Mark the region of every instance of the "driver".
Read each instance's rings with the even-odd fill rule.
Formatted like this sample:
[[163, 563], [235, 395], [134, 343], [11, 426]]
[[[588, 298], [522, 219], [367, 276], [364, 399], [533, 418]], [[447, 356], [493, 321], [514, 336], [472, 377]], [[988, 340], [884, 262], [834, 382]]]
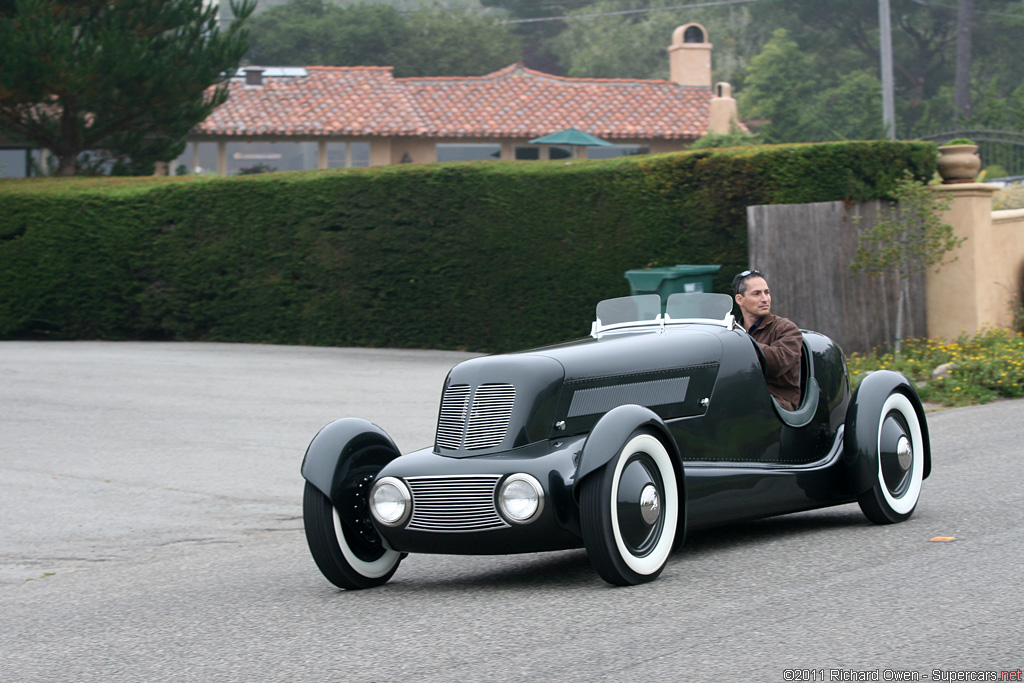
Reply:
[[763, 353], [766, 367], [766, 378], [769, 391], [783, 408], [792, 411], [800, 404], [800, 362], [802, 343], [802, 334], [796, 325], [788, 319], [771, 314], [771, 294], [764, 274], [757, 270], [747, 270], [738, 274], [733, 281], [735, 300], [741, 309], [744, 328], [759, 346]]

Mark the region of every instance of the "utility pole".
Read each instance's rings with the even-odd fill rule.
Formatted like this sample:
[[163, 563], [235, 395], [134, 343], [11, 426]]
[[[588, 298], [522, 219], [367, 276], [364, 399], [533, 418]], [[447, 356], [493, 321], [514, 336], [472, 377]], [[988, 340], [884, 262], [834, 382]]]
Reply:
[[890, 10], [889, 0], [879, 0], [879, 19], [881, 70], [882, 94], [883, 124], [887, 137], [892, 140], [896, 138], [893, 72], [893, 61]]
[[958, 25], [956, 66], [954, 92], [954, 107], [958, 119], [965, 119], [969, 117], [971, 112], [970, 91], [970, 76], [972, 57], [973, 0], [958, 0]]

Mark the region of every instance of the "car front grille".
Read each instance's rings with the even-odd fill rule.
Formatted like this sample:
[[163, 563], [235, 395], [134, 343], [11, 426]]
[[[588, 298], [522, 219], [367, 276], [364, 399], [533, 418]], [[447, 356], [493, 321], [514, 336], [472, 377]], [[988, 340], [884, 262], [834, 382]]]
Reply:
[[469, 385], [448, 385], [443, 396], [437, 427], [436, 440], [440, 448], [475, 450], [496, 446], [504, 440], [510, 421], [515, 399], [515, 387], [510, 384], [483, 384], [473, 391]]
[[495, 490], [501, 475], [466, 475], [462, 476], [427, 476], [409, 477], [405, 479], [412, 494], [413, 507], [410, 521], [406, 528], [412, 530], [439, 532], [468, 532], [492, 530], [510, 526], [499, 515], [495, 506]]

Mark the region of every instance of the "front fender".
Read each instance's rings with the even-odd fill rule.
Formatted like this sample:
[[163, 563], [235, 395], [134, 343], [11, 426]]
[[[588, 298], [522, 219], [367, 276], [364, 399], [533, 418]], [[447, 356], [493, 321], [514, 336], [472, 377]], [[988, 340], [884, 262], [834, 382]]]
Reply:
[[921, 425], [923, 441], [924, 463], [923, 477], [929, 477], [931, 466], [930, 437], [923, 406], [914, 387], [906, 377], [899, 373], [881, 369], [870, 374], [860, 383], [848, 406], [845, 423], [843, 460], [852, 494], [858, 496], [870, 490], [877, 480], [878, 464], [878, 426], [882, 418], [881, 411], [883, 404], [892, 392], [904, 393], [913, 406]]
[[343, 418], [328, 424], [313, 438], [306, 451], [301, 468], [301, 475], [330, 499], [342, 513], [343, 507], [341, 503], [347, 489], [358, 488], [358, 480], [374, 475], [386, 464], [399, 455], [398, 449], [391, 438], [378, 426], [366, 420], [357, 418]]
[[598, 470], [608, 463], [620, 452], [632, 433], [644, 427], [659, 436], [676, 464], [677, 482], [681, 497], [685, 491], [681, 457], [677, 446], [668, 428], [660, 417], [648, 408], [633, 404], [617, 406], [609, 411], [597, 422], [584, 443], [575, 478], [573, 493], [578, 501], [580, 483], [585, 477]]

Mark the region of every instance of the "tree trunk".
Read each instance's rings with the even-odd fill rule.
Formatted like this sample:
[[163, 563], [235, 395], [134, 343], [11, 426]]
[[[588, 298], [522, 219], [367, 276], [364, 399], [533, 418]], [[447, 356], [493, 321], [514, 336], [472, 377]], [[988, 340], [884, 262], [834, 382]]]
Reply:
[[58, 156], [58, 167], [54, 174], [55, 176], [64, 177], [74, 176], [76, 173], [75, 162], [77, 155], [69, 157]]
[[971, 110], [970, 95], [970, 76], [972, 60], [972, 44], [973, 0], [958, 0], [958, 21], [956, 65], [954, 91], [954, 107], [958, 119], [962, 120], [969, 118]]
[[894, 358], [898, 358], [901, 351], [901, 345], [904, 334], [905, 322], [905, 311], [909, 306], [909, 276], [905, 277], [900, 272], [900, 278], [898, 284], [897, 313], [896, 320], [896, 336], [894, 348]]

